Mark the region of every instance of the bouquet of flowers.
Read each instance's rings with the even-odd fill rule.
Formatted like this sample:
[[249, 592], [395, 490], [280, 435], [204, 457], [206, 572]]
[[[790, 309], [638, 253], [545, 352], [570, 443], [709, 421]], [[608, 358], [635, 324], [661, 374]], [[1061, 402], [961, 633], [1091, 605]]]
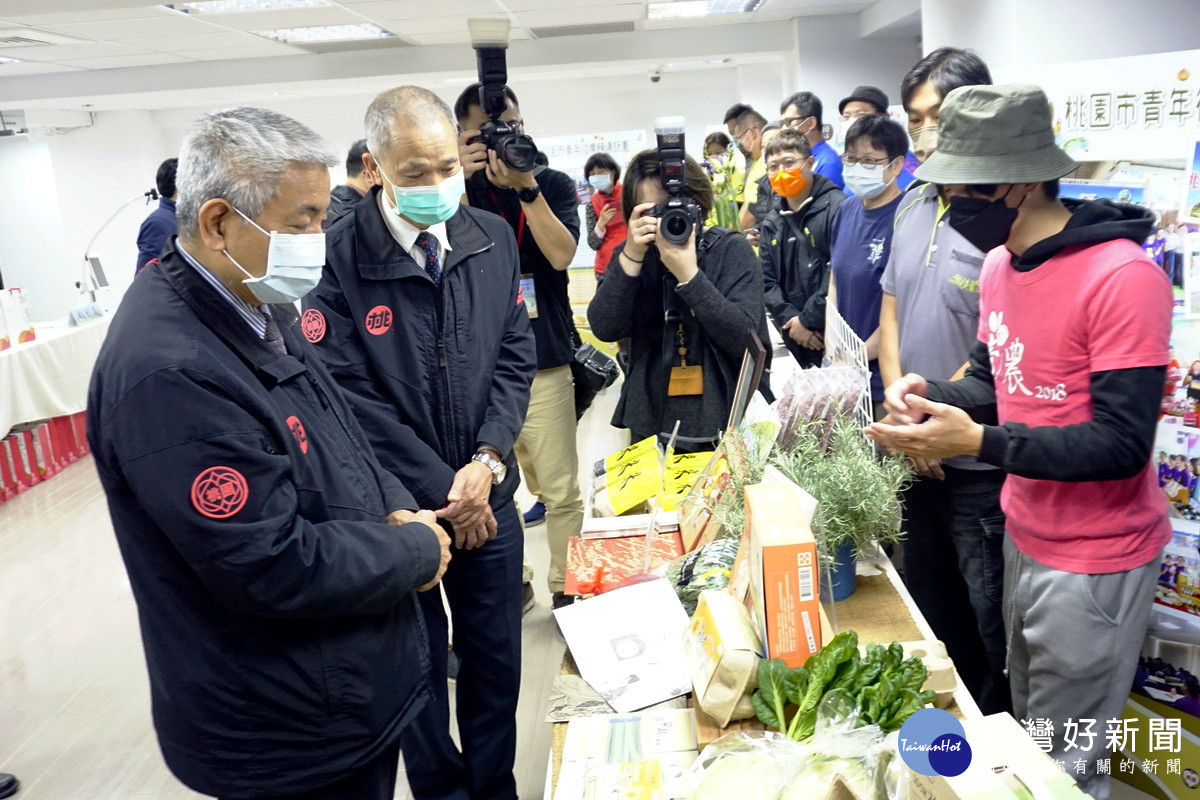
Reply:
[[745, 177], [744, 173], [737, 165], [735, 146], [731, 144], [723, 155], [715, 158], [705, 158], [702, 162], [702, 166], [712, 182], [714, 191], [714, 207], [706, 224], [725, 227], [735, 231], [741, 232], [739, 199], [742, 194]]

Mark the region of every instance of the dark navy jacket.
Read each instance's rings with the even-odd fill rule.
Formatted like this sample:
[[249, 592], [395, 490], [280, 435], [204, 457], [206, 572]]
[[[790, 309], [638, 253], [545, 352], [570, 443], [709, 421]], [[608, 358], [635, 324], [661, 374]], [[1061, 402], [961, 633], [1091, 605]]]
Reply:
[[275, 305], [289, 354], [278, 355], [172, 247], [135, 282], [116, 314], [93, 373], [88, 406], [88, 435], [137, 604], [149, 670], [154, 722], [167, 764], [184, 784], [207, 795], [249, 797], [289, 795], [340, 779], [392, 744], [428, 698], [428, 645], [413, 589], [434, 578], [441, 554], [432, 530], [416, 523], [397, 528], [382, 523], [390, 511], [418, 508], [409, 492], [377, 463], [342, 393], [296, 327], [294, 310]]
[[495, 508], [511, 500], [519, 479], [512, 447], [524, 421], [536, 365], [536, 349], [526, 309], [519, 293], [519, 261], [513, 230], [500, 217], [464, 205], [446, 224], [450, 244], [440, 288], [396, 241], [380, 214], [376, 188], [327, 231], [327, 262], [321, 284], [305, 298], [301, 326], [350, 400], [383, 466], [403, 481], [422, 508], [443, 508], [456, 472], [467, 464], [481, 443], [500, 451], [510, 471], [506, 482], [492, 490], [491, 503]]
[[176, 202], [164, 197], [159, 200], [159, 206], [149, 214], [140, 226], [137, 238], [138, 254], [135, 275], [150, 261], [159, 257], [167, 240], [177, 233]]

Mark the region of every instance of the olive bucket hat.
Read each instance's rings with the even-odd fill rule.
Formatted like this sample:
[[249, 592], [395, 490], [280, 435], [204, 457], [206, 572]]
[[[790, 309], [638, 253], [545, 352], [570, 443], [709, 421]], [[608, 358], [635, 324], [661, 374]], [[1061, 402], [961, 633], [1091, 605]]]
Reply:
[[960, 87], [947, 94], [940, 109], [937, 150], [914, 173], [918, 179], [938, 184], [1000, 184], [1037, 183], [1061, 178], [1077, 168], [1077, 163], [1055, 144], [1049, 101], [1042, 89], [1033, 85], [1012, 84], [1008, 85], [981, 85]]

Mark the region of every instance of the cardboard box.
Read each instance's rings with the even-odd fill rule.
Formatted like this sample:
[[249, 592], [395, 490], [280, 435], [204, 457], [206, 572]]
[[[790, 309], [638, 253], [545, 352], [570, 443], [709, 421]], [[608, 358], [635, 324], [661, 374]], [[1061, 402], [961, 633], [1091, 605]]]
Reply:
[[661, 792], [657, 797], [661, 800], [684, 797], [682, 778], [698, 755], [695, 720], [691, 709], [675, 709], [637, 714], [601, 716], [575, 719], [568, 724], [561, 768], [554, 792], [554, 800], [586, 800], [589, 780], [594, 788], [611, 780], [624, 778], [620, 773], [628, 771], [627, 787], [636, 788], [640, 778], [653, 778], [644, 765], [646, 761], [657, 763]]
[[1079, 789], [1073, 778], [1062, 770], [1038, 747], [1014, 718], [1007, 713], [962, 720], [966, 739], [972, 750], [971, 764], [965, 772], [956, 777], [924, 776], [909, 770], [911, 800], [1015, 800], [1032, 796], [1041, 800], [1087, 800], [1088, 796]]
[[719, 727], [724, 727], [734, 718], [747, 718], [755, 715], [749, 696], [757, 685], [756, 675], [762, 643], [744, 607], [725, 591], [707, 590], [702, 592], [688, 630], [685, 649], [687, 653], [694, 694], [699, 708], [712, 717]]
[[735, 720], [722, 727], [696, 705], [695, 696], [689, 700], [695, 713], [697, 744], [700, 751], [721, 737], [730, 733], [763, 731], [767, 730], [766, 726], [755, 717], [742, 720]]
[[765, 483], [746, 487], [746, 513], [748, 536], [750, 593], [754, 603], [754, 614], [768, 658], [782, 659], [789, 668], [800, 666], [823, 645], [820, 617], [819, 580], [817, 545], [810, 524], [817, 502], [793, 482], [781, 483]]

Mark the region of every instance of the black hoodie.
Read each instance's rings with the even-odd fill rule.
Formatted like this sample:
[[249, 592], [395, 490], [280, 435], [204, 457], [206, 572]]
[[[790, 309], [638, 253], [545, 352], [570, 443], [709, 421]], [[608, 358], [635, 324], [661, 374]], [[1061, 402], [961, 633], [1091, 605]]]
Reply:
[[[832, 222], [836, 210], [845, 199], [845, 195], [830, 179], [814, 172], [810, 199], [795, 213], [788, 211], [785, 198], [776, 196], [776, 205], [760, 224], [760, 245], [759, 254], [763, 270], [766, 307], [776, 327], [780, 328], [789, 320], [798, 315], [804, 327], [814, 331], [824, 331], [825, 308], [829, 282], [830, 245]], [[785, 342], [794, 350], [799, 349], [789, 336], [784, 335]], [[819, 356], [820, 351], [808, 351]]]
[[[1128, 479], [1146, 467], [1153, 446], [1165, 377], [1166, 353], [1163, 365], [1096, 372], [1091, 374], [1090, 388], [1094, 421], [1074, 425], [1030, 427], [1016, 422], [985, 426], [979, 460], [1026, 478], [1065, 481], [1096, 481]], [[1025, 273], [1038, 268], [1066, 248], [1081, 248], [1126, 237], [1141, 246], [1155, 223], [1151, 212], [1139, 206], [1102, 200], [1090, 201], [1062, 200], [1073, 215], [1061, 232], [1037, 243], [1012, 262], [1014, 268]], [[928, 399], [964, 408], [980, 421], [995, 420], [995, 387], [986, 343], [976, 342], [965, 377], [957, 382], [929, 381]]]

